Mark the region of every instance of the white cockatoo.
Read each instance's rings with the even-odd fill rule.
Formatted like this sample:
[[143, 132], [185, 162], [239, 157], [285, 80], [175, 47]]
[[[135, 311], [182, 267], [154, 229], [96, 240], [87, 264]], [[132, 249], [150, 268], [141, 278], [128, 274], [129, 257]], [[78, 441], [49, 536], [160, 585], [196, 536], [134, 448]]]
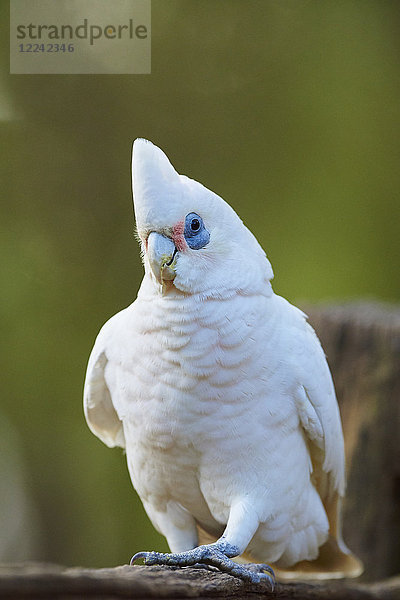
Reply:
[[100, 331], [91, 354], [86, 375], [84, 409], [89, 428], [107, 445], [125, 448], [130, 477], [155, 528], [165, 536], [172, 553], [140, 552], [146, 564], [192, 565], [205, 562], [248, 581], [273, 580], [272, 569], [266, 565], [242, 565], [231, 559], [244, 553], [264, 563], [273, 564], [281, 576], [335, 577], [360, 575], [362, 564], [348, 551], [341, 538], [340, 504], [345, 490], [344, 444], [340, 417], [330, 372], [321, 346], [305, 315], [271, 290], [272, 268], [263, 250], [232, 208], [220, 197], [192, 179], [177, 173], [162, 150], [144, 139], [136, 139], [133, 148], [133, 192], [137, 231], [140, 240], [145, 273], [136, 301], [110, 319]]

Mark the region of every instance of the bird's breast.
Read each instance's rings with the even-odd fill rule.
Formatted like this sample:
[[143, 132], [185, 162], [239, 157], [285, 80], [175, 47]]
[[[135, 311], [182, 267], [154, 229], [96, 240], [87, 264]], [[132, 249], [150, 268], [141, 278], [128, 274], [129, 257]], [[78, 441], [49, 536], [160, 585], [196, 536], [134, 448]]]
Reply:
[[[282, 356], [277, 350], [278, 331], [274, 318], [260, 298], [248, 297], [192, 302], [163, 297], [140, 302], [131, 323], [126, 327], [121, 348], [113, 397], [119, 396], [119, 415], [123, 419], [129, 467], [133, 482], [142, 498], [151, 498], [155, 504], [177, 493], [188, 509], [202, 496], [218, 520], [223, 522], [229, 500], [247, 489], [257, 489], [260, 480], [271, 481], [270, 491], [282, 488], [282, 483], [274, 480], [273, 475], [281, 472], [282, 460], [294, 474], [299, 463], [308, 477], [309, 462], [287, 381], [282, 375]], [[291, 490], [292, 484], [289, 476], [285, 487]]]
[[234, 430], [246, 430], [244, 416], [260, 398], [262, 389], [264, 396], [268, 396], [268, 389], [274, 387], [275, 366], [273, 352], [269, 359], [266, 338], [273, 347], [274, 333], [274, 320], [268, 316], [264, 298], [257, 296], [237, 296], [224, 300], [180, 296], [139, 296], [131, 322], [124, 332], [125, 341], [120, 348], [118, 381], [114, 382], [118, 389], [122, 413], [135, 425], [137, 439], [154, 448], [193, 447], [199, 452], [210, 441], [223, 440], [225, 436], [231, 437]]

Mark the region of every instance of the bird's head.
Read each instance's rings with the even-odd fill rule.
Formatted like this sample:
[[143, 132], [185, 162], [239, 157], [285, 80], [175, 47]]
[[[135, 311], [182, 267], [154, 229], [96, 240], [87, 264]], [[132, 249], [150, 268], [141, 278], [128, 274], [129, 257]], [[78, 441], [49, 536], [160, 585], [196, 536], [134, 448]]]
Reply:
[[207, 295], [224, 295], [228, 292], [244, 291], [256, 287], [270, 288], [269, 281], [273, 276], [271, 266], [259, 244], [234, 211], [223, 199], [194, 180], [178, 174], [162, 150], [147, 140], [136, 139], [133, 146], [132, 167], [133, 193], [137, 232], [140, 239], [146, 274], [165, 291], [173, 287], [185, 293], [199, 293]]

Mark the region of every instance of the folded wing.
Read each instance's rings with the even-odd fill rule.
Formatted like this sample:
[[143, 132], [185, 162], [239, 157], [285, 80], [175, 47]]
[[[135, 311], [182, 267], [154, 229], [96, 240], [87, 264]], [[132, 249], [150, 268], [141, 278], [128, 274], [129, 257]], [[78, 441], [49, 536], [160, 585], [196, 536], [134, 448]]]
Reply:
[[119, 446], [125, 449], [125, 440], [122, 421], [119, 418], [112, 401], [111, 395], [105, 379], [105, 371], [108, 363], [104, 340], [101, 332], [97, 339], [89, 359], [86, 376], [84, 391], [84, 412], [88, 425], [92, 432], [104, 442], [107, 446], [112, 447]]

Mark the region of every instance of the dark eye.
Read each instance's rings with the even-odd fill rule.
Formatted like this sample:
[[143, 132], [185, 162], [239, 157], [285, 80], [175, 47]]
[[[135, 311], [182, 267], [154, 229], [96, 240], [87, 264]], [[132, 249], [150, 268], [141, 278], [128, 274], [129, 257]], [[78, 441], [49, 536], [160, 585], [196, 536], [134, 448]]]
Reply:
[[204, 247], [209, 241], [210, 237], [209, 233], [205, 227], [203, 221], [201, 217], [195, 213], [190, 213], [186, 216], [185, 221], [184, 236], [186, 241], [188, 245], [191, 249], [199, 249]]
[[201, 225], [199, 219], [195, 218], [193, 218], [191, 222], [190, 227], [193, 232], [196, 232], [200, 229]]

